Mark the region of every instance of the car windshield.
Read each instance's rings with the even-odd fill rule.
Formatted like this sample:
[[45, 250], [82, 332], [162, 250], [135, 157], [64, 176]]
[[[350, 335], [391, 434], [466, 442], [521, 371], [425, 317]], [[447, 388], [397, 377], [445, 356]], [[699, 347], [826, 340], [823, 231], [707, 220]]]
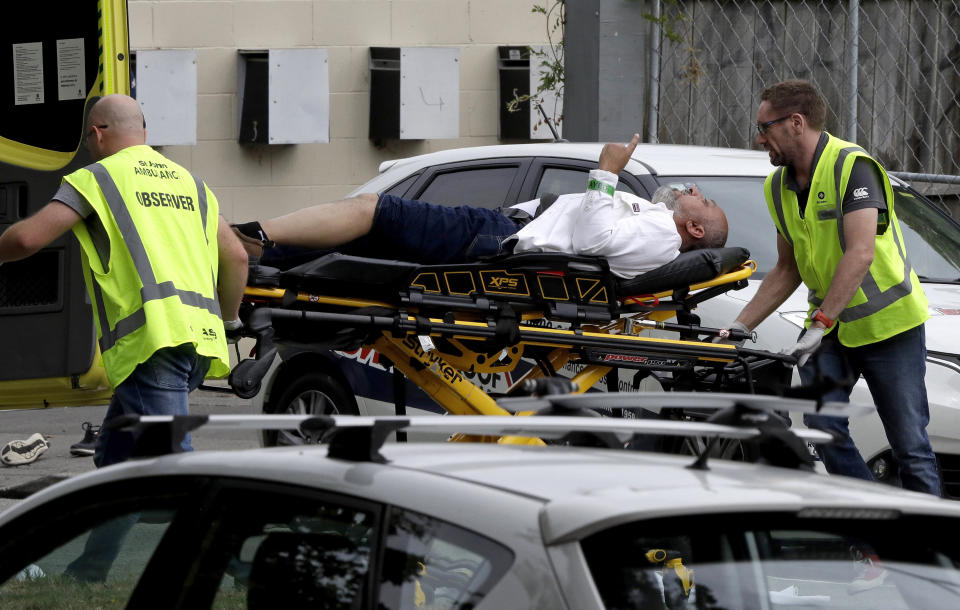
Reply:
[[899, 219], [910, 262], [917, 274], [924, 280], [937, 281], [960, 282], [960, 231], [955, 224], [945, 221], [943, 217], [933, 209], [929, 202], [908, 192], [897, 190], [896, 194], [895, 211]]
[[607, 610], [624, 608], [713, 609], [802, 607], [895, 609], [960, 607], [960, 559], [954, 533], [956, 526], [937, 518], [903, 518], [890, 511], [816, 509], [810, 516], [785, 514], [711, 515], [709, 519], [668, 519], [623, 525], [589, 536], [581, 544], [595, 582]]
[[[746, 247], [759, 265], [755, 277], [761, 277], [773, 267], [777, 259], [775, 230], [763, 197], [763, 177], [705, 177], [687, 176], [660, 178], [662, 184], [679, 184], [696, 183], [707, 197], [714, 199], [727, 214], [729, 227], [727, 245]], [[925, 281], [960, 282], [960, 229], [936, 211], [928, 200], [901, 189], [895, 189], [895, 211], [898, 217], [910, 262], [918, 275]]]

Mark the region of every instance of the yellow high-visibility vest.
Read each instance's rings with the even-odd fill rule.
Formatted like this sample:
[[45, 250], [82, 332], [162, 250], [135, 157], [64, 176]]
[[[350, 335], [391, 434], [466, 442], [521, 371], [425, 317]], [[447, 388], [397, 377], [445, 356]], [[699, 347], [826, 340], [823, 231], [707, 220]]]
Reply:
[[830, 287], [836, 267], [845, 252], [842, 201], [855, 159], [864, 158], [877, 165], [882, 175], [888, 220], [880, 223], [875, 240], [874, 260], [852, 299], [839, 316], [839, 340], [845, 346], [856, 347], [881, 341], [922, 324], [929, 317], [927, 300], [917, 276], [909, 264], [899, 223], [895, 212], [893, 188], [884, 169], [860, 147], [827, 134], [828, 140], [812, 177], [804, 217], [800, 216], [797, 195], [786, 187], [784, 167], [778, 168], [766, 178], [764, 190], [769, 211], [780, 233], [792, 247], [801, 278], [808, 289], [809, 311], [805, 326], [810, 326], [809, 314], [821, 304]]
[[[94, 312], [103, 362], [110, 384], [115, 388], [140, 364], [161, 348], [193, 343], [199, 355], [212, 357], [209, 377], [222, 377], [229, 373], [229, 359], [217, 293], [218, 261], [217, 237], [219, 210], [217, 199], [204, 183], [183, 168], [146, 145], [128, 147], [107, 158], [76, 171], [63, 178], [82, 194], [95, 212], [85, 221], [75, 224], [73, 230], [81, 245], [84, 275]], [[108, 239], [92, 239], [90, 228], [98, 221]]]

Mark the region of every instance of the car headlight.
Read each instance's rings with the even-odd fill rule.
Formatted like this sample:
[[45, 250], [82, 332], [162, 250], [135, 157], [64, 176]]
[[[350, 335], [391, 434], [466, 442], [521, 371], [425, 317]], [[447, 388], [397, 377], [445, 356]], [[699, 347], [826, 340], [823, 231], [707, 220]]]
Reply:
[[783, 312], [779, 314], [780, 317], [801, 329], [805, 328], [805, 322], [807, 318], [807, 311], [792, 311], [790, 312]]

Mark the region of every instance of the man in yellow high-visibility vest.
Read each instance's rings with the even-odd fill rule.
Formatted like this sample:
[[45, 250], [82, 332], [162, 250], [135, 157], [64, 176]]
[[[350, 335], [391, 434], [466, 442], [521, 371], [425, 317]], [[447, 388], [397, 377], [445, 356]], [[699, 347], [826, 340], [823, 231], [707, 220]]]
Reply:
[[[744, 330], [752, 329], [768, 316], [803, 282], [809, 290], [809, 314], [798, 342], [786, 351], [797, 356], [802, 380], [809, 384], [818, 372], [839, 380], [863, 375], [875, 400], [904, 488], [940, 495], [941, 489], [937, 463], [926, 430], [930, 415], [924, 382], [926, 353], [924, 323], [928, 317], [927, 301], [916, 273], [911, 269], [894, 207], [894, 198], [890, 180], [881, 165], [856, 144], [843, 141], [824, 131], [826, 107], [817, 89], [807, 81], [789, 79], [763, 91], [757, 116], [758, 142], [768, 152], [772, 163], [779, 167], [767, 177], [764, 188], [769, 211], [777, 228], [778, 261], [732, 326]], [[872, 474], [850, 437], [847, 418], [808, 415], [803, 420], [810, 427], [834, 432], [841, 441], [817, 448], [829, 472], [872, 480]], [[823, 397], [827, 400], [848, 401], [849, 391], [835, 390]]]
[[[53, 200], [33, 215], [11, 226], [0, 237], [0, 263], [28, 257], [72, 229], [82, 248], [84, 274], [94, 311], [104, 368], [114, 392], [105, 420], [123, 414], [187, 414], [189, 393], [207, 376], [224, 376], [230, 371], [224, 326], [239, 327], [237, 319], [247, 273], [247, 254], [219, 211], [217, 199], [207, 186], [185, 169], [147, 146], [145, 122], [137, 101], [119, 93], [101, 98], [90, 107], [84, 133], [85, 143], [95, 162], [66, 176]], [[104, 427], [97, 444], [95, 463], [100, 467], [126, 459], [133, 445], [128, 433], [114, 433], [114, 440]], [[181, 447], [189, 451], [189, 436]]]

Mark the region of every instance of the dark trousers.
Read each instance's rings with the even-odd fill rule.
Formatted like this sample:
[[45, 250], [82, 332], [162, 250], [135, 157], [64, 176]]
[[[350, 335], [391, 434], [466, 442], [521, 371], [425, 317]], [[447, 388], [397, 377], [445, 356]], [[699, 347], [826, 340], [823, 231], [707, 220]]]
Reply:
[[[799, 371], [804, 384], [813, 382], [818, 366], [821, 373], [839, 379], [863, 375], [869, 387], [899, 470], [903, 488], [941, 496], [941, 486], [937, 463], [926, 430], [929, 420], [929, 411], [925, 384], [926, 345], [924, 326], [919, 326], [880, 342], [856, 348], [843, 347], [838, 340], [828, 335], [816, 353]], [[813, 415], [804, 415], [804, 422], [808, 427], [835, 433], [842, 439], [833, 445], [817, 446], [828, 472], [872, 480], [873, 476], [849, 434], [849, 422], [847, 418]], [[849, 393], [839, 389], [825, 395], [823, 400], [849, 402]]]

